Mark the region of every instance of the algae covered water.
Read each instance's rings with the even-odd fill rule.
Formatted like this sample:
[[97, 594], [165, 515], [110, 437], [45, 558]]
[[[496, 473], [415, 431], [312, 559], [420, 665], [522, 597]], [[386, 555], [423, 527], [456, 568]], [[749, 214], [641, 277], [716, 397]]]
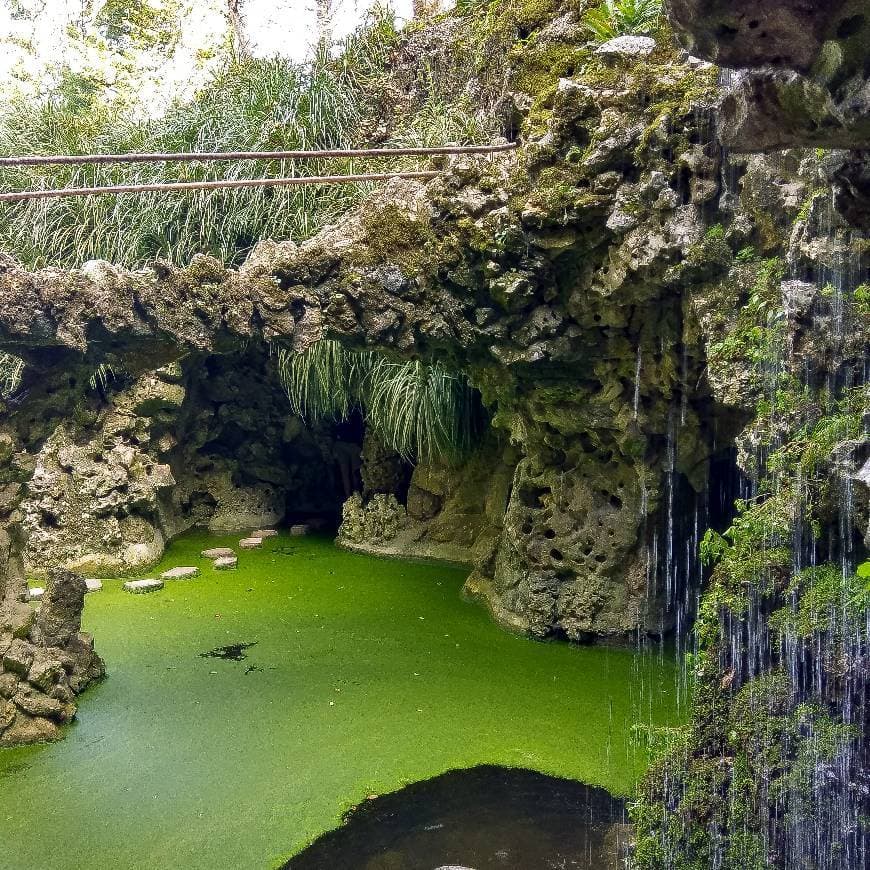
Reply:
[[647, 760], [630, 736], [634, 724], [672, 725], [678, 718], [674, 662], [625, 650], [537, 642], [503, 632], [480, 607], [460, 600], [465, 571], [452, 566], [387, 561], [340, 551], [328, 539], [279, 537], [265, 541], [262, 551], [241, 552], [237, 571], [217, 572], [198, 553], [207, 546], [233, 545], [237, 540], [194, 532], [175, 540], [157, 570], [179, 565], [200, 565], [203, 575], [146, 595], [128, 595], [115, 580], [87, 599], [84, 620], [108, 666], [109, 678], [82, 696], [78, 720], [59, 744], [0, 751], [0, 867], [23, 868], [264, 868], [277, 866], [325, 831], [338, 825], [344, 812], [367, 798], [455, 769], [485, 764], [527, 768], [628, 794]]

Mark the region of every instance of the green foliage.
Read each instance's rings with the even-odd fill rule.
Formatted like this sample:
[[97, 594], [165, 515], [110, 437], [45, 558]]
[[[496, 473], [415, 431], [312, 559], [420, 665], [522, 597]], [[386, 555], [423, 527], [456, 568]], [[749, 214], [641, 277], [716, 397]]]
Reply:
[[473, 396], [467, 381], [463, 376], [453, 374], [438, 363], [427, 364], [417, 361], [397, 363], [381, 357], [373, 359], [366, 386], [365, 405], [367, 418], [386, 443], [408, 460], [429, 460], [437, 456], [448, 456], [466, 451], [471, 442], [473, 419]]
[[870, 285], [866, 284], [861, 284], [855, 290], [853, 294], [853, 302], [859, 314], [865, 317], [870, 316]]
[[10, 353], [0, 353], [0, 399], [7, 399], [14, 395], [20, 384], [24, 368], [24, 361]]
[[409, 461], [431, 459], [437, 456], [456, 456], [470, 447], [478, 411], [478, 401], [465, 376], [452, 373], [438, 363], [425, 364], [419, 361], [395, 362], [375, 352], [347, 350], [333, 340], [321, 340], [299, 355], [279, 346], [277, 353], [278, 372], [294, 413], [312, 420], [328, 419], [343, 420], [357, 408], [385, 443]]
[[[333, 60], [323, 48], [308, 65], [277, 59], [230, 60], [189, 103], [172, 106], [162, 118], [135, 121], [99, 81], [67, 71], [54, 92], [38, 100], [14, 99], [0, 113], [0, 150], [6, 154], [100, 153], [249, 150], [259, 151], [333, 148], [353, 145], [368, 107], [369, 94], [388, 67], [388, 56], [397, 34], [384, 14], [347, 40], [341, 57]], [[75, 266], [88, 259], [105, 259], [133, 266], [158, 258], [184, 264], [196, 253], [209, 253], [228, 263], [239, 263], [259, 238], [305, 238], [355, 204], [367, 189], [356, 184], [159, 194], [155, 193], [65, 199], [6, 204], [0, 212], [0, 245], [30, 265]], [[307, 161], [296, 164], [259, 161], [202, 164], [186, 163], [7, 168], [0, 172], [0, 190], [17, 190], [47, 187], [117, 185], [255, 178], [272, 175], [314, 175], [359, 171], [362, 167], [348, 160], [335, 162]], [[364, 168], [378, 170], [379, 162]]]
[[371, 362], [369, 354], [348, 351], [336, 341], [322, 340], [314, 344], [302, 353], [297, 354], [280, 346], [277, 351], [278, 372], [294, 413], [313, 421], [325, 419], [340, 420], [347, 419], [358, 406]]
[[583, 24], [595, 41], [603, 42], [621, 35], [632, 34], [649, 34], [655, 30], [661, 18], [662, 10], [661, 0], [604, 0], [601, 6], [587, 11], [583, 17]]
[[755, 248], [752, 246], [748, 246], [739, 250], [735, 258], [738, 263], [746, 263], [751, 261], [755, 258], [756, 254]]
[[746, 303], [739, 311], [735, 323], [722, 340], [710, 346], [710, 355], [714, 360], [729, 361], [744, 360], [750, 370], [774, 355], [780, 336], [781, 325], [771, 320], [778, 311], [780, 283], [785, 272], [785, 263], [777, 257], [758, 262], [755, 268], [753, 282], [748, 292]]
[[806, 569], [795, 575], [787, 591], [794, 603], [785, 606], [770, 616], [771, 628], [784, 636], [796, 637], [805, 640], [823, 632], [828, 634], [828, 644], [839, 644], [841, 631], [851, 618], [860, 618], [870, 604], [870, 589], [858, 573], [844, 576], [842, 569], [835, 565], [827, 564]]
[[159, 4], [143, 0], [106, 0], [94, 16], [94, 24], [109, 43], [122, 49], [129, 46], [160, 50], [165, 55], [169, 55], [180, 37], [178, 22], [182, 6], [180, 0], [163, 0]]
[[89, 385], [92, 390], [98, 390], [105, 392], [109, 382], [114, 381], [116, 376], [113, 367], [107, 363], [100, 363], [89, 379]]

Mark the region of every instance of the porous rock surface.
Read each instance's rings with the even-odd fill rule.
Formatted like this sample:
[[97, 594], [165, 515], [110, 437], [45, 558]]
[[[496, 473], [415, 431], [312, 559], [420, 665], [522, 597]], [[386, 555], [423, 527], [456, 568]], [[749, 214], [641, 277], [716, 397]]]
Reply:
[[[520, 151], [491, 159], [462, 157], [448, 162], [444, 176], [429, 183], [393, 182], [358, 211], [303, 243], [262, 241], [237, 272], [201, 256], [184, 269], [162, 266], [156, 271], [29, 272], [8, 260], [0, 277], [0, 339], [45, 373], [57, 372], [57, 361], [100, 354], [87, 340], [92, 329], [110, 337], [126, 371], [135, 372], [191, 354], [211, 358], [261, 340], [280, 340], [297, 351], [328, 335], [352, 347], [384, 348], [404, 357], [422, 356], [468, 372], [493, 414], [501, 451], [514, 451], [507, 507], [496, 523], [435, 516], [430, 536], [479, 533], [466, 551], [476, 566], [473, 588], [503, 621], [540, 635], [558, 631], [574, 639], [665, 629], [673, 618], [658, 591], [664, 566], [651, 557], [651, 529], [660, 525], [664, 493], [681, 488], [691, 504], [703, 489], [712, 440], [710, 395], [703, 389], [703, 362], [695, 339], [682, 352], [685, 274], [674, 268], [706, 231], [703, 211], [718, 183], [717, 151], [705, 152], [698, 103], [710, 95], [711, 78], [663, 51], [650, 78], [646, 60], [590, 61], [584, 73], [559, 79]], [[213, 500], [196, 482], [206, 461], [196, 458], [176, 470], [172, 501], [187, 504], [188, 516]], [[432, 514], [441, 495], [418, 485], [412, 495], [412, 511]], [[574, 49], [578, 30], [561, 26], [545, 39]], [[172, 433], [183, 446], [201, 426], [192, 419]], [[228, 461], [225, 453], [207, 459], [212, 470]], [[391, 533], [393, 518], [377, 534]]]
[[[492, 415], [494, 448], [451, 471], [420, 464], [393, 507], [394, 481], [372, 445], [367, 497], [347, 503], [341, 538], [358, 545], [400, 540], [426, 547], [454, 543], [474, 569], [467, 591], [486, 600], [500, 621], [540, 636], [556, 633], [577, 640], [664, 631], [673, 624], [673, 585], [685, 589], [691, 559], [676, 558], [669, 544], [678, 539], [696, 553], [691, 528], [677, 536], [678, 524], [702, 526], [711, 459], [729, 446], [750, 415], [742, 373], [707, 366], [711, 338], [721, 327], [712, 290], [725, 275], [740, 275], [735, 262], [746, 247], [763, 252], [779, 244], [813, 184], [795, 175], [786, 184], [751, 185], [754, 198], [737, 201], [723, 186], [721, 151], [714, 137], [715, 73], [659, 44], [649, 56], [593, 57], [572, 9], [523, 26], [532, 33], [508, 62], [510, 129], [521, 131], [521, 148], [492, 158], [459, 157], [443, 161], [444, 175], [430, 182], [393, 181], [359, 209], [303, 243], [262, 241], [238, 271], [201, 256], [182, 269], [163, 264], [134, 273], [105, 264], [100, 269], [28, 271], [7, 257], [0, 265], [0, 342], [27, 360], [27, 397], [4, 424], [2, 463], [5, 504], [13, 507], [47, 437], [81, 404], [82, 376], [71, 386], [68, 372], [87, 372], [108, 353], [134, 379], [173, 364], [187, 393], [165, 425], [150, 424], [147, 451], [168, 465], [176, 482], [161, 520], [168, 532], [220, 516], [251, 519], [246, 506], [222, 494], [259, 486], [255, 510], [267, 513], [298, 493], [316, 493], [328, 468], [328, 438], [287, 413], [264, 342], [279, 342], [297, 352], [326, 336], [353, 348], [380, 348], [397, 357], [435, 360], [469, 375]], [[710, 237], [720, 200], [729, 203], [728, 233]], [[730, 311], [745, 298], [737, 284], [728, 284]], [[104, 425], [98, 419], [75, 443], [88, 443]], [[741, 170], [767, 178], [765, 166], [749, 161]], [[265, 515], [245, 527], [278, 521]]]
[[870, 148], [870, 71], [865, 63], [870, 36], [870, 13], [864, 0], [832, 0], [818, 3], [793, 0], [667, 0], [671, 19], [690, 51], [720, 65], [741, 70], [721, 102], [720, 131], [724, 143], [740, 151], [767, 151], [796, 146]]
[[10, 554], [11, 542], [6, 533], [0, 533], [5, 576], [0, 582], [0, 747], [58, 739], [61, 735], [60, 726], [74, 718], [76, 711], [76, 696], [92, 682], [104, 675], [104, 664], [95, 652], [92, 637], [81, 631], [81, 616], [86, 588], [83, 577], [59, 569], [51, 573], [37, 614], [26, 601], [26, 587], [20, 559]]

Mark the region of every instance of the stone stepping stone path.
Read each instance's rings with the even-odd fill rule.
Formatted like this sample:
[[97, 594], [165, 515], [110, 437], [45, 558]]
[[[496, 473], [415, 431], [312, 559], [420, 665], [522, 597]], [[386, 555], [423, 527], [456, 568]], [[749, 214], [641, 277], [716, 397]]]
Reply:
[[45, 590], [41, 587], [34, 587], [28, 589], [28, 600], [32, 602], [33, 601], [39, 601], [43, 598]]
[[93, 578], [85, 578], [86, 589], [86, 593], [91, 593], [101, 591], [103, 588], [103, 582], [101, 579]]
[[278, 535], [277, 530], [271, 529], [259, 529], [252, 532], [250, 537], [258, 537], [262, 539], [274, 537]]
[[247, 537], [239, 540], [239, 546], [243, 549], [255, 549], [261, 547], [262, 543], [262, 537]]
[[228, 570], [235, 569], [238, 564], [238, 558], [234, 555], [230, 556], [225, 556], [219, 557], [214, 560], [214, 568], [217, 570]]
[[138, 580], [128, 581], [123, 584], [123, 589], [128, 592], [136, 594], [147, 593], [163, 589], [164, 583], [163, 579], [153, 578], [147, 578]]
[[182, 567], [181, 566], [167, 570], [160, 575], [162, 580], [179, 580], [190, 579], [199, 576], [200, 572], [199, 567], [188, 566]]
[[291, 526], [289, 531], [291, 536], [304, 536], [309, 534], [310, 530], [310, 526], [307, 524], [296, 524]]
[[213, 560], [221, 558], [226, 558], [235, 556], [235, 552], [231, 548], [225, 547], [216, 547], [201, 551], [201, 556], [205, 558]]

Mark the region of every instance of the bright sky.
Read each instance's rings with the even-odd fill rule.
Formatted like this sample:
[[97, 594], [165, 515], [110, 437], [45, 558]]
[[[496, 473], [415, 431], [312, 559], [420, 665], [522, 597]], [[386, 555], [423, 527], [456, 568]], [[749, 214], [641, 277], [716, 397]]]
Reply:
[[[66, 37], [66, 28], [81, 16], [83, 7], [99, 5], [100, 0], [0, 0], [0, 94], [33, 89], [35, 83], [50, 84], [50, 72], [61, 60], [74, 70], [94, 72], [111, 85], [123, 74], [100, 47], [85, 46]], [[208, 62], [202, 58], [225, 38], [227, 25], [223, 12], [226, 0], [183, 0], [185, 24], [181, 41], [170, 61], [157, 65], [153, 57], [142, 55], [137, 60], [136, 79], [141, 81], [141, 100], [146, 112], [159, 113], [172, 98], [189, 96], [207, 74]], [[317, 38], [315, 0], [246, 0], [243, 5], [248, 35], [255, 53], [262, 56], [281, 55], [297, 60], [303, 60]], [[337, 39], [353, 31], [377, 0], [333, 0], [333, 32]], [[412, 0], [391, 0], [390, 5], [400, 22], [411, 17]], [[15, 19], [9, 10], [16, 5], [31, 13], [30, 19]], [[153, 0], [154, 6], [164, 0]]]

